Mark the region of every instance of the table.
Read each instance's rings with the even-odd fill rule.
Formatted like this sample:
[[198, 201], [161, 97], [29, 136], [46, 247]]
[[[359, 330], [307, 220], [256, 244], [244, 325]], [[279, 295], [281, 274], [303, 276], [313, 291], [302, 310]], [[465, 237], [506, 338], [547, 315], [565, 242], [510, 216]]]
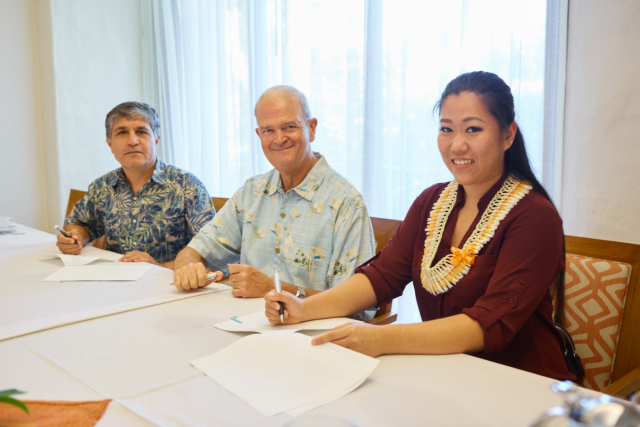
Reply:
[[[221, 331], [211, 326], [232, 316], [239, 316], [262, 310], [264, 304], [261, 299], [234, 299], [229, 291], [222, 291], [91, 319], [0, 341], [0, 389], [15, 388], [27, 391], [24, 399], [79, 400], [113, 399], [98, 426], [281, 426], [292, 418], [284, 414], [266, 418], [189, 365], [189, 361], [211, 354], [240, 339], [245, 334]], [[359, 426], [528, 426], [543, 412], [561, 401], [549, 388], [554, 380], [500, 365], [470, 356], [461, 354], [442, 356], [381, 356], [380, 364], [365, 383], [349, 395], [314, 410], [309, 414], [333, 414], [350, 419]], [[24, 235], [0, 235], [0, 263], [3, 277], [0, 281], [0, 312], [9, 308], [3, 295], [13, 286], [33, 286], [34, 291], [44, 278], [60, 265], [44, 264], [40, 257], [43, 251], [51, 249], [56, 236], [19, 226]], [[141, 279], [116, 290], [134, 299], [175, 291], [157, 278], [161, 271], [152, 270]], [[77, 283], [62, 283], [63, 287], [69, 286], [77, 290]], [[42, 304], [37, 294], [28, 296]], [[76, 303], [81, 305], [84, 301], [78, 296]], [[305, 363], [293, 359], [290, 363]]]

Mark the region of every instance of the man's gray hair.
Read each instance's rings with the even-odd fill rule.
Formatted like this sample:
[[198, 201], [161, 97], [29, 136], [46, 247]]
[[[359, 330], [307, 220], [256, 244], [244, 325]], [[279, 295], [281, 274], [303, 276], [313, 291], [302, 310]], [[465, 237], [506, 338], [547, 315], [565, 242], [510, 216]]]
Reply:
[[147, 104], [139, 102], [126, 102], [118, 105], [107, 114], [105, 122], [106, 134], [107, 138], [111, 138], [112, 129], [115, 122], [119, 119], [124, 118], [129, 120], [143, 118], [150, 126], [156, 138], [159, 134], [160, 130], [160, 122], [159, 117], [155, 109]]
[[294, 87], [285, 85], [277, 85], [279, 86], [274, 86], [266, 90], [260, 97], [255, 106], [254, 113], [257, 120], [257, 113], [258, 107], [262, 100], [272, 97], [288, 97], [295, 98], [299, 100], [305, 122], [309, 122], [312, 117], [308, 101], [305, 95], [300, 91]]

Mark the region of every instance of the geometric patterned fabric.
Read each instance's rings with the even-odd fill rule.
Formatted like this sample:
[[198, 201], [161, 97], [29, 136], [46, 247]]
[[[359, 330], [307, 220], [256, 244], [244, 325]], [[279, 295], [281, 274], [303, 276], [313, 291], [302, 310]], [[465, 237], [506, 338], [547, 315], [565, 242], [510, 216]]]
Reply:
[[566, 254], [565, 287], [565, 327], [572, 337], [586, 373], [580, 383], [583, 387], [599, 391], [609, 385], [614, 365], [620, 328], [631, 269], [629, 264], [581, 256]]

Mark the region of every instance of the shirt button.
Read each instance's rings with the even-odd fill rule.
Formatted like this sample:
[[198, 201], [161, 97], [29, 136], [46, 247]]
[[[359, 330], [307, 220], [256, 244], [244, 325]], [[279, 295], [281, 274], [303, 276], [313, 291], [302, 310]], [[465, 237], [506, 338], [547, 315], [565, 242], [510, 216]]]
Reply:
[[138, 222], [134, 219], [133, 222], [134, 223]]
[[281, 218], [285, 218], [286, 214], [285, 213], [281, 213], [280, 216]]
[[515, 302], [514, 297], [513, 299], [512, 297], [508, 299], [509, 304], [513, 304]]
[[137, 242], [133, 242], [133, 245], [137, 245]]
[[523, 279], [520, 279], [519, 282], [521, 285], [525, 285], [526, 283], [527, 282]]
[[280, 252], [280, 248], [275, 248], [275, 252], [278, 253]]

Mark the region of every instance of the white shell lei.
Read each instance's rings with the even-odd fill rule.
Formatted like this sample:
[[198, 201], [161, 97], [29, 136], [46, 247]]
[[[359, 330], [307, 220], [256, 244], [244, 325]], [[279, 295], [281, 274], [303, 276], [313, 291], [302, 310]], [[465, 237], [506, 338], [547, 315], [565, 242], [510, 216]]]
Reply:
[[442, 258], [435, 266], [431, 266], [441, 240], [446, 223], [456, 201], [458, 183], [453, 181], [443, 190], [431, 211], [426, 230], [425, 248], [421, 266], [421, 279], [422, 285], [430, 294], [437, 295], [446, 292], [464, 276], [468, 273], [477, 255], [484, 246], [494, 235], [495, 231], [500, 223], [517, 203], [527, 194], [532, 187], [528, 182], [518, 180], [510, 175], [504, 182], [501, 188], [489, 203], [475, 229], [461, 250], [451, 248], [455, 253], [449, 254]]

